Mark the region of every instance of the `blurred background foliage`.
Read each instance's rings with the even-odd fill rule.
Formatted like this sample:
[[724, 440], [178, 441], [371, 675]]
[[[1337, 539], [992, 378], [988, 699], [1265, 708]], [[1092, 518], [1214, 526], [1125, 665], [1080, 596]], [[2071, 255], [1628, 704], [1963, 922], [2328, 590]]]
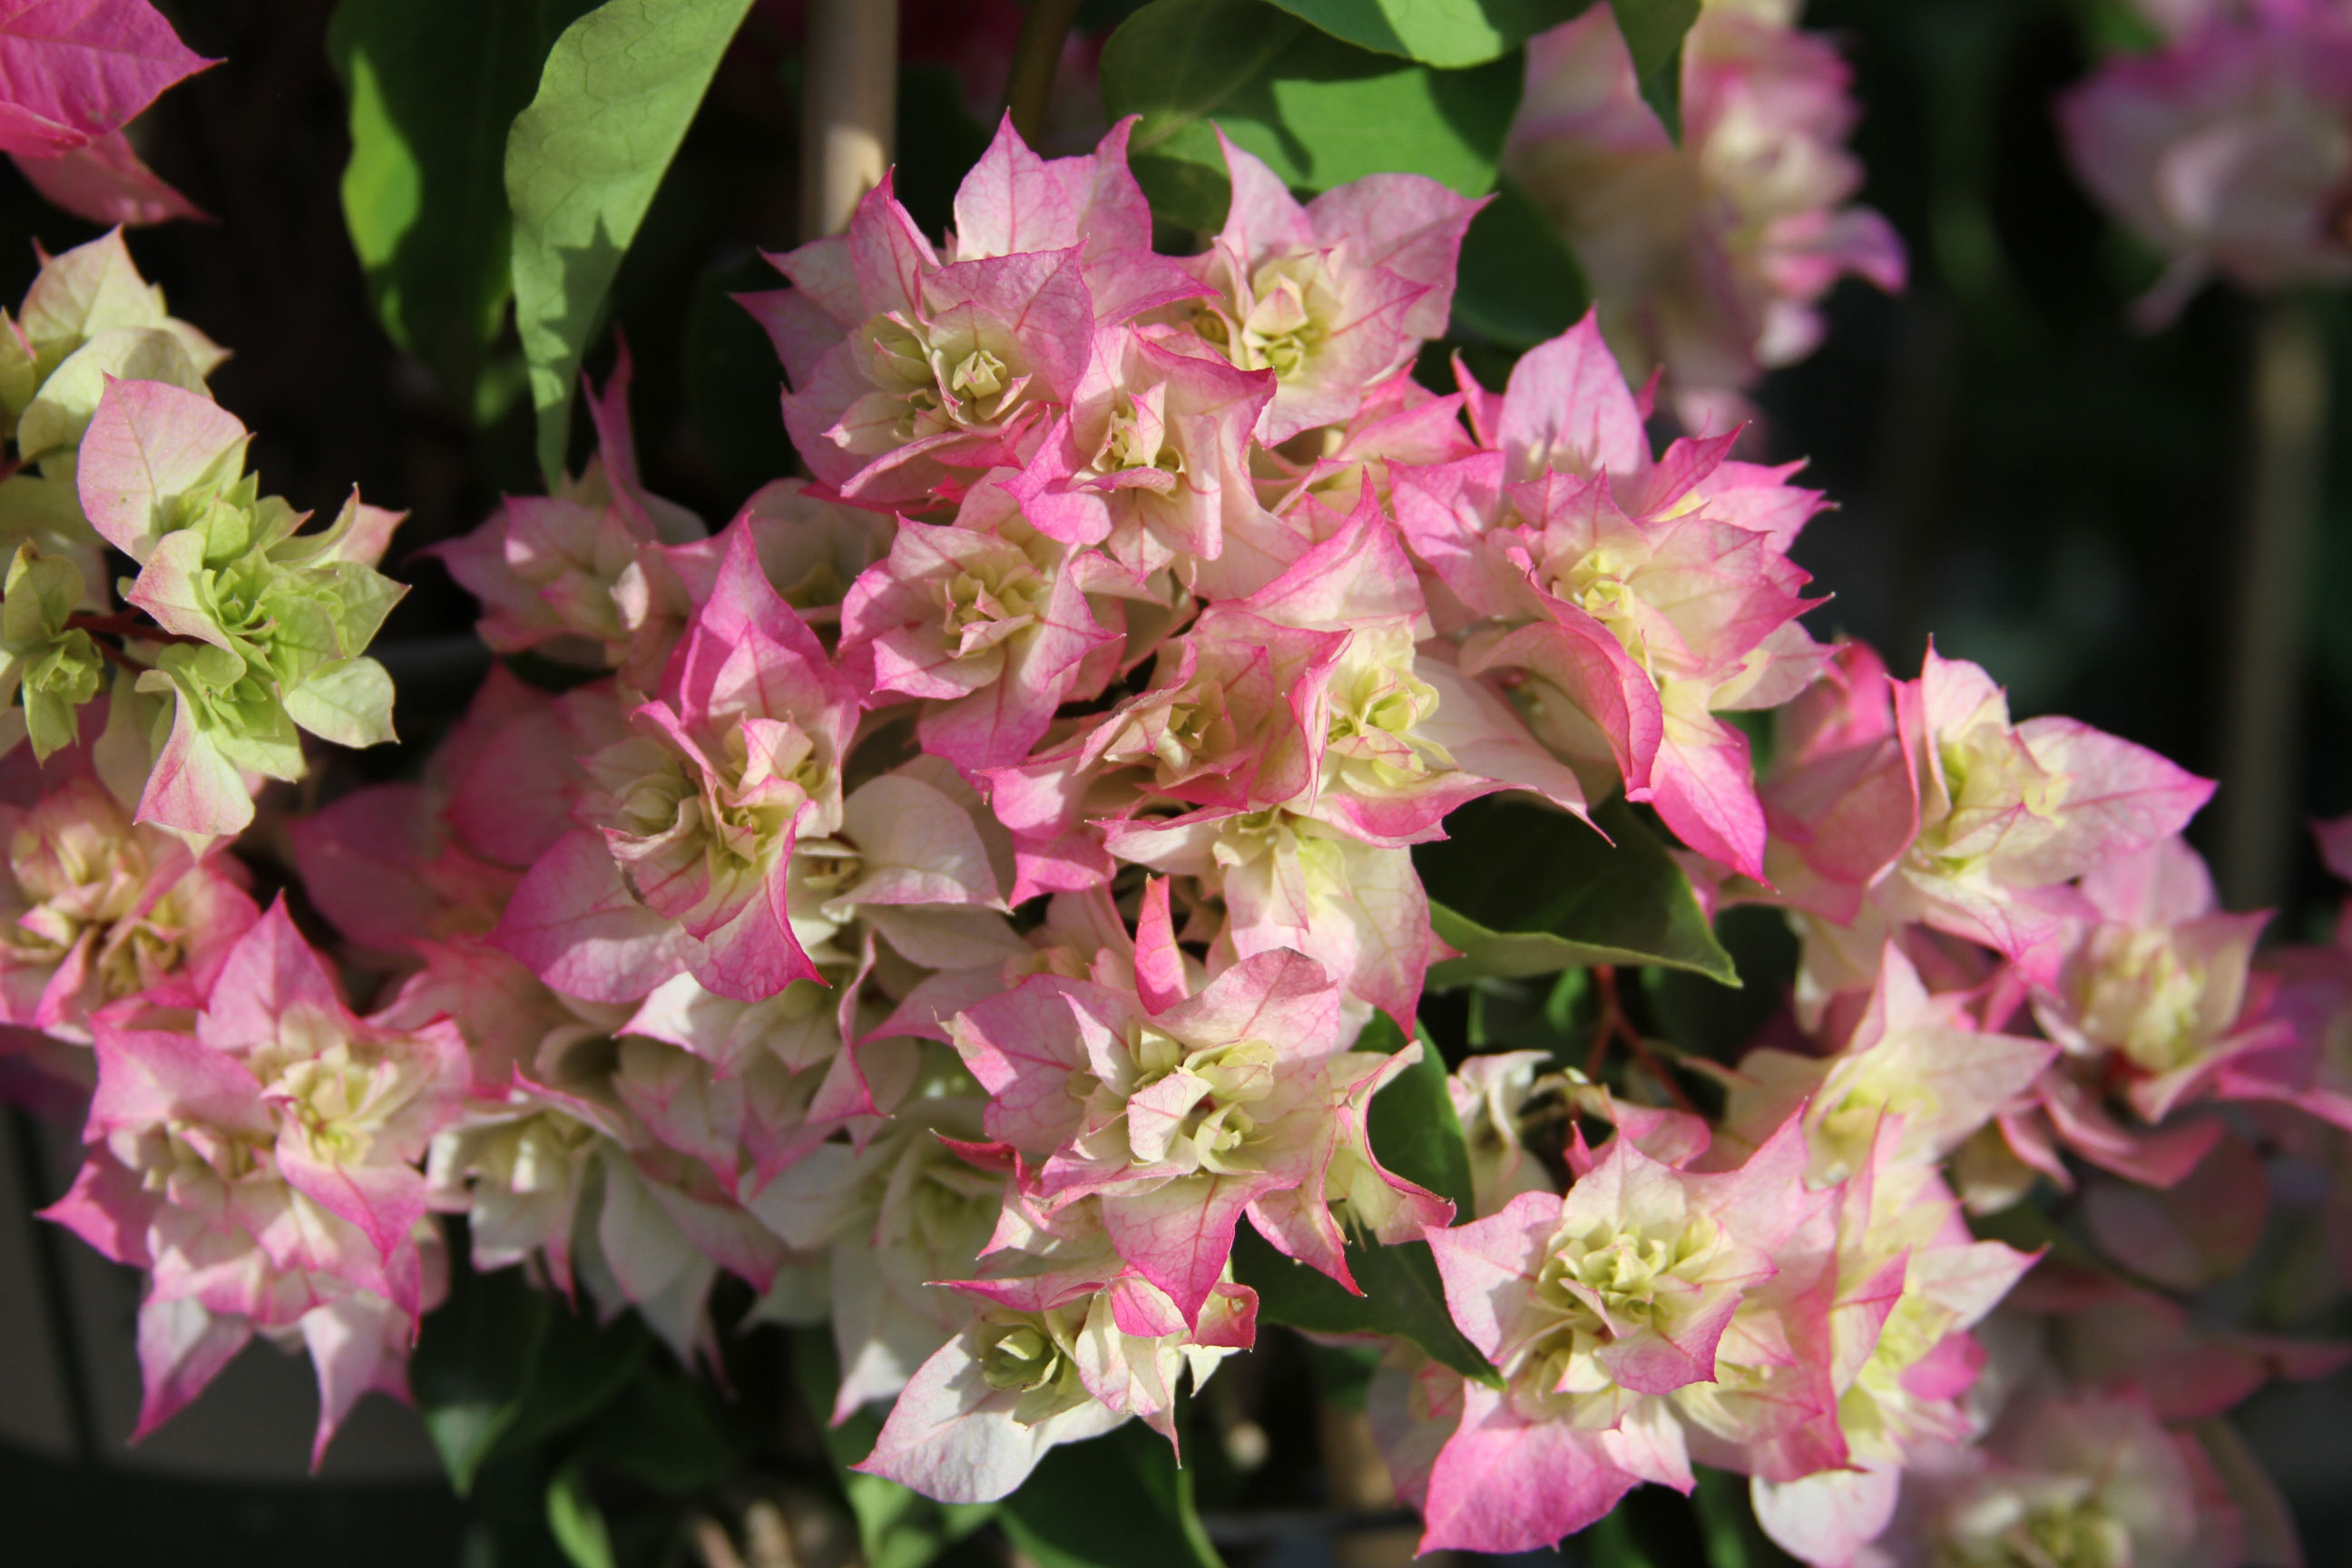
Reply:
[[[1907, 676], [1928, 637], [2007, 682], [2019, 714], [2064, 711], [2210, 773], [2219, 767], [2250, 435], [2244, 410], [2256, 307], [2217, 286], [2159, 335], [2136, 331], [2125, 314], [2160, 263], [2095, 211], [2063, 161], [2049, 106], [2107, 41], [2137, 36], [2118, 0], [1810, 0], [1804, 22], [1836, 37], [1856, 73], [1865, 201], [1889, 216], [1911, 250], [1912, 287], [1898, 299], [1848, 282], [1831, 298], [1822, 349], [1761, 385], [1762, 445], [1836, 500], [1795, 551], [1832, 599], [1813, 622], [1872, 640]], [[219, 220], [140, 233], [132, 250], [180, 314], [236, 350], [213, 385], [257, 434], [254, 464], [299, 506], [331, 505], [354, 479], [372, 501], [409, 510], [401, 551], [471, 530], [501, 494], [539, 488], [530, 408], [505, 305], [503, 210], [467, 171], [467, 140], [529, 102], [541, 56], [585, 0], [185, 0], [165, 7], [192, 47], [230, 62], [169, 95], [151, 117], [150, 163]], [[415, 1372], [439, 1450], [467, 1487], [318, 1483], [236, 1488], [121, 1470], [104, 1463], [0, 1455], [0, 1505], [32, 1563], [289, 1563], [331, 1542], [336, 1563], [688, 1563], [696, 1550], [677, 1521], [792, 1503], [794, 1474], [852, 1518], [873, 1563], [997, 1561], [994, 1531], [847, 1473], [860, 1428], [824, 1435], [805, 1403], [829, 1405], [829, 1347], [774, 1331], [729, 1337], [723, 1391], [686, 1374], [631, 1323], [599, 1331], [509, 1275], [467, 1278], [428, 1325]], [[647, 483], [717, 524], [794, 460], [777, 416], [778, 367], [762, 334], [728, 296], [773, 281], [759, 253], [795, 242], [798, 8], [764, 0], [752, 6], [620, 265], [588, 365], [601, 378], [625, 336], [637, 373], [633, 405]], [[1118, 1499], [1179, 1487], [1213, 1517], [1343, 1502], [1318, 1459], [1318, 1405], [1361, 1397], [1362, 1365], [1280, 1335], [1213, 1383], [1195, 1419], [1255, 1411], [1263, 1460], [1244, 1474], [1217, 1442], [1192, 1442], [1181, 1478], [1150, 1442], [1058, 1451], [1039, 1482], [1116, 1521]], [[903, 23], [897, 193], [934, 233], [993, 121], [1021, 8], [1012, 0], [908, 0]], [[2352, 805], [2352, 478], [2332, 458], [2320, 545], [2300, 600], [2274, 607], [2310, 628], [2292, 767], [2307, 816]], [[1572, 321], [1582, 297], [1570, 263], [1522, 197], [1507, 188], [1472, 233], [1453, 339], [1423, 361], [1434, 377], [1454, 348], [1496, 385], [1515, 352]], [[484, 668], [468, 600], [436, 565], [395, 562], [413, 589], [383, 636], [404, 740], [432, 741]], [[349, 90], [410, 128], [436, 247], [345, 226]], [[1432, 1007], [1456, 1049], [1581, 1039], [1592, 1004], [1581, 971], [1561, 980], [1455, 996]], [[1766, 1563], [1739, 1505], [1660, 1513], [1642, 1494], [1612, 1522], [1611, 1561]], [[1633, 1005], [1695, 1042], [1743, 1040], [1773, 998], [1655, 970]], [[0, 299], [20, 294], [37, 258], [92, 235], [0, 169]], [[1192, 1542], [1057, 1542], [1045, 1515], [1016, 1510], [1003, 1530], [1034, 1562], [1198, 1563]], [[1463, 137], [1500, 135], [1518, 57], [1464, 68]], [[1768, 917], [1742, 916], [1721, 933], [1746, 972], [1787, 965], [1787, 942]], [[2329, 296], [2297, 302], [2321, 327], [2334, 384], [2352, 387], [2352, 310]], [[1090, 145], [1102, 109], [1083, 81], [1057, 99], [1049, 151]], [[2332, 907], [2315, 857], [2300, 850], [2284, 929], [2307, 933]], [[334, 756], [323, 790], [412, 766], [420, 748]], [[1164, 206], [1205, 222], [1194, 166], [1171, 157], [1150, 180]], [[1223, 1541], [1235, 1561], [1331, 1562], [1276, 1533]], [[2296, 1493], [2315, 1548], [2346, 1521], [2326, 1487]], [[1097, 44], [1136, 4], [1085, 0], [1076, 27]], [[2329, 406], [2329, 453], [2351, 452], [2352, 397]], [[470, 53], [435, 30], [457, 18], [493, 46]], [[352, 40], [362, 30], [398, 43], [358, 62]]]

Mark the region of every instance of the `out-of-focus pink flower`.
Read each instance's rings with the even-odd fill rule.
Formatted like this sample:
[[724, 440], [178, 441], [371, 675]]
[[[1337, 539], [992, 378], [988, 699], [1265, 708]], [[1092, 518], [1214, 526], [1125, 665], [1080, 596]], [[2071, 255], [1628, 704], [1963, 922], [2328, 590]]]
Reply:
[[6, 872], [0, 891], [0, 1020], [79, 1042], [89, 1041], [92, 1014], [109, 1005], [137, 996], [157, 1006], [194, 1006], [206, 994], [229, 950], [260, 913], [246, 891], [243, 864], [221, 852], [195, 855], [173, 834], [131, 822], [131, 814], [92, 773], [55, 756], [43, 774], [49, 785], [30, 807], [0, 806], [0, 830], [6, 831]]
[[87, 0], [81, 5], [60, 5], [52, 0], [12, 0], [0, 13], [0, 151], [39, 156], [64, 153], [120, 129], [167, 88], [213, 63], [187, 49], [170, 25], [146, 0]]
[[1556, 221], [1584, 269], [1612, 346], [1640, 372], [1662, 367], [1686, 425], [1705, 434], [1724, 434], [1741, 415], [1738, 394], [1766, 370], [1804, 358], [1822, 335], [1817, 303], [1841, 276], [1857, 275], [1892, 292], [1906, 283], [1905, 249], [1883, 216], [1851, 202], [1863, 171], [1843, 144], [1855, 120], [1848, 69], [1828, 40], [1795, 29], [1797, 0], [1706, 0], [1683, 43], [1681, 90], [1683, 141], [1677, 146], [1642, 98], [1630, 54], [1612, 14], [1601, 7], [1528, 42], [1526, 92], [1505, 153], [1505, 168]]
[[0, 146], [43, 197], [78, 216], [105, 225], [142, 225], [205, 215], [142, 163], [122, 128], [170, 86], [215, 63], [187, 50], [165, 18], [144, 0], [89, 0], [78, 5], [49, 0], [15, 0], [0, 8]]
[[[2034, 1552], [2043, 1561], [2127, 1563], [2171, 1568], [2236, 1568], [2242, 1563], [2294, 1561], [2292, 1541], [2259, 1541], [2249, 1532], [2250, 1514], [2280, 1508], [2274, 1495], [2242, 1501], [2230, 1483], [2257, 1478], [2242, 1462], [2224, 1472], [2197, 1434], [2169, 1430], [2132, 1394], [2077, 1395], [2032, 1389], [1980, 1444], [1945, 1450], [1906, 1473], [1900, 1503], [1876, 1542], [1876, 1563], [1996, 1563]], [[1783, 1542], [1822, 1568], [1844, 1568], [1855, 1556], [1807, 1550], [1812, 1543]], [[2224, 1429], [2212, 1439], [2242, 1460], [2242, 1452]]]
[[427, 548], [485, 607], [477, 630], [496, 652], [536, 649], [551, 658], [596, 668], [620, 664], [630, 650], [633, 630], [623, 583], [643, 551], [656, 544], [684, 544], [701, 538], [706, 530], [690, 512], [646, 490], [639, 479], [628, 410], [632, 367], [625, 344], [602, 393], [586, 388], [600, 446], [581, 476], [565, 480], [549, 496], [509, 497], [472, 533]]
[[2273, 1380], [2302, 1381], [2330, 1375], [2344, 1367], [2352, 1349], [2343, 1343], [2231, 1330], [2198, 1317], [2178, 1300], [2090, 1268], [2045, 1258], [2004, 1305], [2003, 1315], [2037, 1331], [2036, 1348], [2073, 1388], [2087, 1393], [2138, 1393], [2159, 1419], [2176, 1426], [2224, 1415]]
[[14, 154], [13, 162], [29, 184], [53, 205], [89, 220], [110, 226], [141, 226], [179, 219], [206, 219], [210, 216], [154, 174], [138, 156], [126, 135], [119, 130], [98, 137], [82, 146], [51, 156]]
[[2343, 128], [2352, 110], [2352, 26], [2340, 7], [2313, 0], [2224, 8], [2210, 5], [2157, 54], [2111, 58], [2090, 79], [2061, 98], [2057, 113], [2077, 175], [2118, 218], [2172, 259], [2172, 268], [2136, 309], [2145, 324], [2161, 325], [2214, 273], [2256, 291], [2352, 278], [2352, 249], [2343, 230], [2345, 190], [2352, 176], [2352, 145]]
[[398, 1031], [353, 1016], [278, 902], [235, 943], [190, 1026], [185, 1012], [95, 1021], [99, 1084], [85, 1134], [87, 1160], [70, 1194], [47, 1212], [108, 1256], [149, 1271], [139, 1336], [147, 1392], [140, 1430], [150, 1430], [196, 1394], [255, 1331], [305, 1338], [320, 1373], [323, 1405], [313, 1461], [354, 1399], [371, 1385], [404, 1394], [403, 1363], [416, 1318], [438, 1293], [419, 1240], [433, 1242], [421, 1162], [432, 1137], [456, 1119], [467, 1074], [464, 1043], [446, 1019]]

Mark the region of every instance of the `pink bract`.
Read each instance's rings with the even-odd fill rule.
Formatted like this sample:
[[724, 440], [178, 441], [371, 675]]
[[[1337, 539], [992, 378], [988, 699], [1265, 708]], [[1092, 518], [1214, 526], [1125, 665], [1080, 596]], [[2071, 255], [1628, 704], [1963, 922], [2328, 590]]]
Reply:
[[99, 1084], [85, 1132], [86, 1162], [72, 1192], [47, 1213], [109, 1256], [150, 1271], [140, 1338], [149, 1392], [142, 1427], [151, 1427], [195, 1394], [252, 1332], [299, 1330], [310, 1342], [324, 1397], [319, 1447], [364, 1386], [399, 1387], [400, 1350], [432, 1293], [418, 1237], [430, 1238], [424, 1177], [415, 1167], [433, 1136], [455, 1119], [467, 1072], [464, 1041], [447, 1022], [391, 1031], [352, 1015], [317, 956], [293, 928], [281, 900], [231, 947], [191, 1026], [101, 1016], [95, 1021]]

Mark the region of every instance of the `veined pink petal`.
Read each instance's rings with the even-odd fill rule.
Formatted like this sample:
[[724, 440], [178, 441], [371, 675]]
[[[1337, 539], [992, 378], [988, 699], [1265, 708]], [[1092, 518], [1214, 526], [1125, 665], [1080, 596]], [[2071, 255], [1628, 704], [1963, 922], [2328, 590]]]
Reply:
[[941, 1501], [992, 1502], [1017, 1489], [1049, 1447], [1097, 1436], [1123, 1423], [1127, 1416], [1093, 1402], [1025, 1426], [1012, 1417], [1020, 1394], [995, 1390], [982, 1377], [974, 1332], [969, 1329], [927, 1361], [899, 1394], [872, 1453], [854, 1468], [901, 1482]]
[[209, 1047], [224, 1049], [245, 1048], [278, 1037], [280, 1019], [291, 1008], [308, 1008], [322, 1017], [349, 1016], [333, 982], [315, 952], [293, 925], [282, 894], [228, 954], [197, 1023], [197, 1038]]
[[1604, 1516], [1642, 1478], [1617, 1468], [1606, 1455], [1600, 1433], [1580, 1431], [1561, 1422], [1529, 1423], [1517, 1415], [1507, 1396], [1475, 1384], [1464, 1385], [1462, 1424], [1439, 1454], [1429, 1479], [1422, 1552], [1450, 1549], [1507, 1554], [1548, 1547]]
[[380, 1390], [404, 1403], [408, 1402], [407, 1350], [415, 1321], [379, 1299], [361, 1294], [307, 1312], [301, 1320], [302, 1337], [318, 1375], [320, 1407], [310, 1458], [315, 1473], [334, 1434], [363, 1394]]
[[102, 538], [142, 563], [166, 527], [155, 510], [208, 477], [232, 480], [239, 471], [248, 434], [241, 423], [206, 396], [159, 381], [122, 381], [109, 384], [83, 437], [75, 474], [83, 510]]
[[1637, 475], [1650, 463], [1648, 438], [1620, 365], [1601, 336], [1596, 314], [1591, 312], [1568, 332], [1522, 356], [1513, 370], [1504, 395], [1496, 437], [1512, 479], [1526, 479], [1549, 468], [1578, 475]]
[[39, 155], [61, 153], [117, 131], [170, 86], [215, 62], [187, 50], [167, 21], [145, 0], [6, 0], [0, 4], [0, 151]]
[[180, 219], [208, 220], [209, 216], [154, 174], [139, 159], [123, 132], [114, 130], [81, 146], [51, 155], [17, 153], [12, 158], [20, 174], [51, 204], [90, 221], [110, 226], [142, 226]]
[[139, 1310], [137, 1340], [144, 1392], [132, 1441], [146, 1436], [196, 1396], [252, 1338], [254, 1325], [250, 1319], [230, 1314], [215, 1314], [193, 1300], [163, 1300], [151, 1295]]
[[631, 897], [600, 835], [577, 829], [552, 846], [526, 874], [490, 939], [556, 989], [591, 1000], [633, 1001], [688, 967], [688, 940], [677, 927]]

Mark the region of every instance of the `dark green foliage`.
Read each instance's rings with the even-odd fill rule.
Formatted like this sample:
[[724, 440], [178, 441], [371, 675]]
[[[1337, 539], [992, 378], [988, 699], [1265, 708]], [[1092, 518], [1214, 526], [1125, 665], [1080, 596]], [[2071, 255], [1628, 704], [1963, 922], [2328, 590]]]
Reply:
[[1591, 301], [1581, 268], [1560, 237], [1558, 228], [1519, 185], [1506, 177], [1498, 181], [1492, 199], [1472, 222], [1461, 251], [1453, 310], [1453, 334], [1517, 353], [1559, 335], [1584, 315]]
[[343, 214], [378, 316], [389, 336], [431, 369], [455, 408], [474, 419], [494, 419], [521, 385], [520, 359], [492, 355], [510, 297], [510, 220], [503, 170], [507, 130], [538, 87], [542, 62], [554, 40], [593, 0], [341, 0], [327, 32], [328, 49], [347, 95], [352, 153], [341, 184]]
[[1353, 47], [1258, 0], [1155, 0], [1122, 25], [1105, 48], [1101, 76], [1106, 104], [1112, 115], [1142, 114], [1130, 145], [1135, 172], [1163, 221], [1203, 231], [1220, 226], [1229, 197], [1213, 123], [1299, 191], [1320, 191], [1380, 170], [1420, 173], [1470, 195], [1491, 188], [1504, 135], [1519, 92], [1520, 58], [1515, 51], [1463, 70], [1444, 70]]
[[1458, 810], [1446, 820], [1447, 840], [1416, 847], [1415, 860], [1428, 891], [1438, 934], [1465, 955], [1433, 967], [1429, 982], [1443, 988], [1482, 975], [1521, 977], [1594, 963], [1661, 964], [1695, 972], [1730, 986], [1740, 983], [1729, 955], [1716, 939], [1679, 866], [1633, 809], [1617, 800], [1592, 813], [1598, 832], [1555, 810], [1517, 797], [1491, 797]]
[[1275, 4], [1339, 38], [1373, 51], [1399, 55], [1440, 67], [1462, 67], [1491, 60], [1534, 35], [1580, 15], [1593, 0], [1274, 0]]

